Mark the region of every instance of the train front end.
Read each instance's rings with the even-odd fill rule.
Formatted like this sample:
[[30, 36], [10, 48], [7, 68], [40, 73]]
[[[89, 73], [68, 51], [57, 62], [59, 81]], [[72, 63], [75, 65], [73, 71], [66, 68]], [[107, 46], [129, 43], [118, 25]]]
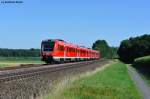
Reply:
[[43, 42], [42, 40], [41, 47], [41, 60], [46, 62], [47, 63], [52, 63], [54, 61], [53, 58], [53, 53], [55, 45], [55, 41], [53, 40], [44, 40]]

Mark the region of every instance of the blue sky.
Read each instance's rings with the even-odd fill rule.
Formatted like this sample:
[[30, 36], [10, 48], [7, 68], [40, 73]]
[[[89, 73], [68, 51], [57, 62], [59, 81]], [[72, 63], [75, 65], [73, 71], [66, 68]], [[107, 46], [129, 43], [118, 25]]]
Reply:
[[4, 4], [0, 3], [0, 48], [40, 48], [40, 44], [41, 40], [45, 39], [54, 38], [58, 38], [66, 40], [68, 42], [86, 46], [87, 47], [91, 47], [93, 42], [99, 39], [105, 39], [110, 46], [119, 46], [120, 42], [121, 41], [130, 37], [134, 37], [140, 35], [146, 34], [150, 34], [150, 5], [149, 7], [150, 1], [148, 0], [21, 0], [25, 3], [19, 4]]

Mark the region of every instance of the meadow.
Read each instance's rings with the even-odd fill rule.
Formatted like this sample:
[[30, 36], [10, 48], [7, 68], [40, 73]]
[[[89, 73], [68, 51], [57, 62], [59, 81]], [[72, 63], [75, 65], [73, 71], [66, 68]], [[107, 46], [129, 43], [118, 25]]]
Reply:
[[90, 75], [83, 77], [78, 78], [80, 79], [75, 80], [72, 82], [68, 82], [68, 83], [64, 85], [62, 83], [61, 87], [63, 88], [60, 88], [60, 86], [56, 87], [57, 90], [57, 88], [59, 89], [55, 92], [54, 93], [56, 94], [50, 94], [44, 97], [44, 99], [49, 99], [53, 98], [62, 99], [139, 99], [141, 98], [133, 82], [129, 76], [128, 73], [126, 65], [120, 62], [116, 62], [114, 63], [109, 65], [108, 67], [101, 71], [99, 71], [93, 74], [92, 72]]
[[4, 67], [13, 66], [14, 66], [22, 64], [40, 64], [45, 63], [41, 61], [40, 58], [41, 57], [0, 57], [0, 68]]

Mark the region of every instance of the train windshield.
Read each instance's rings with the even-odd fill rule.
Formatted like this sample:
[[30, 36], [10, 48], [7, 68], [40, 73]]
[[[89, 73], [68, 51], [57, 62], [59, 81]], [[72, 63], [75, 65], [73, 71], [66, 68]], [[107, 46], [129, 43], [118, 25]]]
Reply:
[[54, 47], [54, 41], [49, 41], [45, 42], [42, 42], [42, 51], [53, 51]]

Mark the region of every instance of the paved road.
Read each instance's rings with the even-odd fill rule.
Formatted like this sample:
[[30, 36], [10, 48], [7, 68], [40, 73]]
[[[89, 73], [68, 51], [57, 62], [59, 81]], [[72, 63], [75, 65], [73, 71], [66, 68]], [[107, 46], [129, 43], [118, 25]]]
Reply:
[[132, 66], [128, 66], [128, 70], [129, 74], [134, 82], [141, 95], [143, 98], [144, 99], [150, 99], [150, 88], [147, 84], [146, 82], [145, 84], [145, 80], [144, 82], [142, 78], [141, 78], [139, 74]]

